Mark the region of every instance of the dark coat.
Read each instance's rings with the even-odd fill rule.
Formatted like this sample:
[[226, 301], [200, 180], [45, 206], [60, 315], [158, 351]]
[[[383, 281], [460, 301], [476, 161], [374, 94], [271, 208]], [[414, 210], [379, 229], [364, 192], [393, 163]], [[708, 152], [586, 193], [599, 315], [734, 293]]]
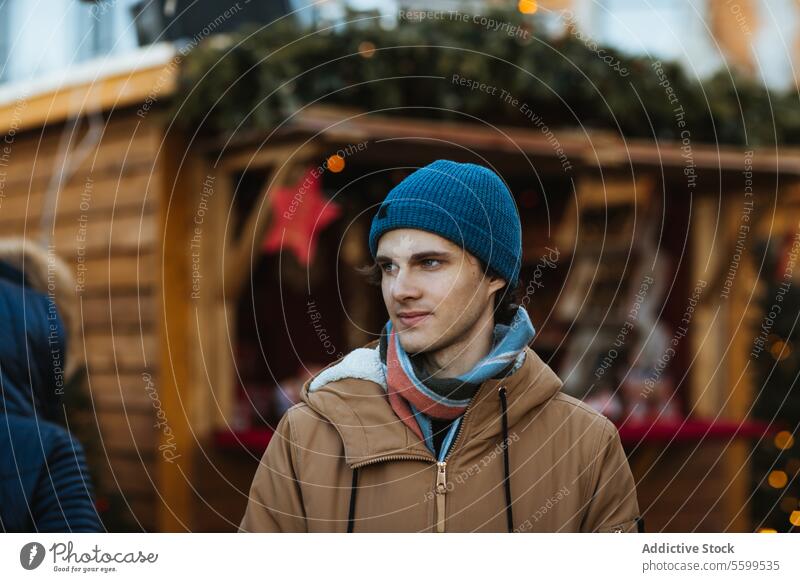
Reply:
[[82, 447], [70, 434], [55, 421], [64, 414], [61, 402], [64, 386], [63, 370], [66, 341], [64, 326], [51, 298], [28, 287], [22, 272], [0, 260], [0, 531], [15, 532], [90, 532], [103, 530], [94, 505], [92, 488]]

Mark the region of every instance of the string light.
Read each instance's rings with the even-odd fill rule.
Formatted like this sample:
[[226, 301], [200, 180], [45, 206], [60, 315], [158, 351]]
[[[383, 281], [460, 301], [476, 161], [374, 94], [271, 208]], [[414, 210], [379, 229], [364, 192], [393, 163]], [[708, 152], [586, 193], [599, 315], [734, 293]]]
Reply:
[[773, 343], [770, 348], [770, 352], [772, 356], [775, 360], [780, 361], [785, 360], [791, 353], [792, 349], [790, 343], [782, 340], [778, 340]]
[[519, 0], [518, 4], [518, 8], [521, 13], [526, 14], [534, 14], [538, 9], [538, 4], [536, 0]]
[[327, 162], [327, 166], [329, 170], [335, 173], [339, 173], [344, 169], [345, 163], [343, 157], [338, 155], [339, 154], [334, 154], [328, 158]]
[[786, 473], [780, 470], [770, 472], [768, 479], [769, 484], [774, 488], [779, 489], [785, 487], [788, 481], [788, 477]]
[[788, 431], [785, 430], [778, 432], [774, 439], [774, 443], [777, 448], [782, 450], [786, 450], [792, 447], [794, 443], [794, 438], [792, 434]]
[[790, 523], [795, 526], [800, 526], [800, 511], [797, 510], [792, 512], [789, 518]]
[[370, 58], [374, 56], [376, 49], [375, 44], [369, 41], [364, 41], [359, 44], [358, 49], [360, 56], [366, 58]]

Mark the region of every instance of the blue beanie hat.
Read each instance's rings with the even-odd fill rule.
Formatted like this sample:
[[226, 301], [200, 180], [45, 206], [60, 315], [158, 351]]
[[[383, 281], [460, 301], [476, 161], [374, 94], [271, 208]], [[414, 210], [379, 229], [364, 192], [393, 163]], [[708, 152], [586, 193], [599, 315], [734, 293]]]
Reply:
[[369, 236], [369, 246], [372, 257], [376, 257], [379, 238], [387, 231], [400, 228], [422, 229], [441, 236], [458, 245], [480, 259], [508, 282], [512, 289], [517, 284], [521, 262], [521, 225], [515, 202], [509, 190], [497, 174], [484, 166], [447, 160], [438, 160], [409, 175], [389, 192], [373, 219]]

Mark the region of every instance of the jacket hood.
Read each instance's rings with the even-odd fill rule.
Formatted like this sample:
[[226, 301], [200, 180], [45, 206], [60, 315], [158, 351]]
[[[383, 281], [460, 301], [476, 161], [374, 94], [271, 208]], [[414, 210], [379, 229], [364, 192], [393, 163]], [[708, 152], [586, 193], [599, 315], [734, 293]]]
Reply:
[[63, 364], [67, 346], [64, 326], [54, 303], [45, 295], [30, 288], [23, 272], [7, 263], [0, 261], [0, 340], [0, 412], [31, 417], [37, 414], [48, 420], [57, 420], [64, 386], [64, 375]]
[[[301, 400], [336, 427], [343, 441], [347, 464], [358, 466], [396, 455], [425, 456], [435, 460], [430, 450], [397, 416], [388, 401], [385, 376], [378, 351], [379, 342], [375, 340], [333, 362], [304, 383], [301, 393]], [[502, 385], [506, 387], [508, 423], [512, 426], [535, 408], [545, 403], [559, 392], [562, 382], [553, 371], [530, 347], [526, 347], [524, 363], [506, 378], [486, 380], [473, 398], [465, 414], [460, 431], [462, 443], [471, 439], [489, 439], [501, 434], [501, 410], [497, 392]]]

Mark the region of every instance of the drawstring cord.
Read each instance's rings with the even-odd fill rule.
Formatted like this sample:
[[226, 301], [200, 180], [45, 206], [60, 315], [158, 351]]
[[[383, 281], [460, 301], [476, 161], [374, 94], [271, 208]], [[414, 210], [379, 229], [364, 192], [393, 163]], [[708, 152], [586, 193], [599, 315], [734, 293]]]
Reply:
[[[507, 528], [509, 533], [513, 533], [513, 514], [510, 481], [509, 445], [507, 409], [507, 392], [505, 386], [501, 386], [498, 391], [501, 404], [502, 414], [503, 447], [504, 451], [504, 485], [506, 505]], [[358, 480], [358, 469], [353, 469], [347, 527], [347, 533], [352, 533], [354, 526], [355, 505]]]
[[501, 403], [502, 413], [503, 446], [504, 450], [504, 482], [506, 505], [507, 528], [509, 533], [513, 533], [513, 518], [512, 501], [510, 483], [509, 443], [507, 409], [506, 388], [502, 385], [498, 390]]
[[357, 487], [358, 481], [358, 468], [353, 469], [353, 470], [349, 508], [348, 518], [347, 533], [352, 533], [354, 526], [355, 504]]

